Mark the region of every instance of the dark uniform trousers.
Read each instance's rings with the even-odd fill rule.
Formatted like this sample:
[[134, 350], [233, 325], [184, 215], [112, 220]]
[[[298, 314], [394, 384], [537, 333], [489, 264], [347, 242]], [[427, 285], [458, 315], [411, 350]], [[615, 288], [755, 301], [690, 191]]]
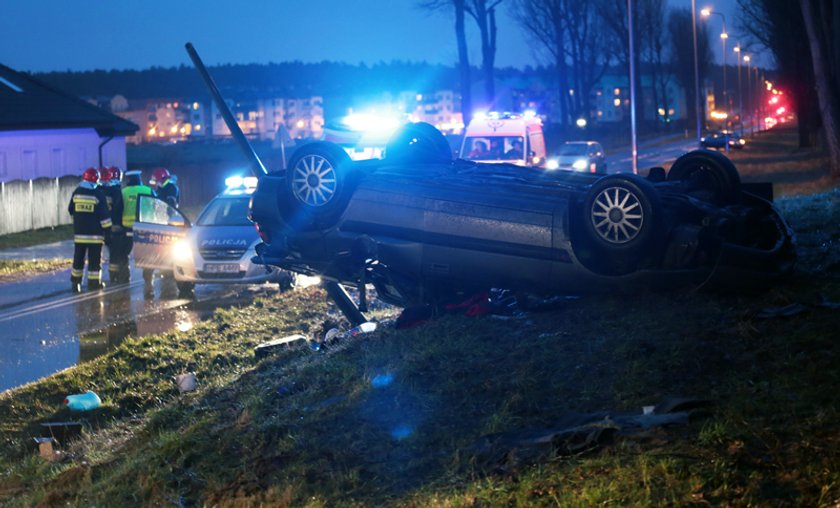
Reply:
[[84, 274], [85, 262], [86, 256], [88, 263], [88, 284], [101, 282], [101, 263], [102, 243], [80, 243], [76, 242], [74, 245], [74, 254], [72, 266], [71, 277], [75, 283], [81, 282]]

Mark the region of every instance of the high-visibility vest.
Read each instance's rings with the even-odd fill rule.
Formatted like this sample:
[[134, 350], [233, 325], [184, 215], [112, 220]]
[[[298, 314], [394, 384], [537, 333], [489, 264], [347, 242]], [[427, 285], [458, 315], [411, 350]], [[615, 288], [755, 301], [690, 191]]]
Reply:
[[154, 196], [153, 192], [151, 188], [142, 184], [138, 185], [128, 186], [122, 189], [123, 205], [124, 205], [122, 219], [122, 223], [123, 227], [129, 229], [133, 228], [135, 221], [138, 197], [140, 195], [145, 195]]

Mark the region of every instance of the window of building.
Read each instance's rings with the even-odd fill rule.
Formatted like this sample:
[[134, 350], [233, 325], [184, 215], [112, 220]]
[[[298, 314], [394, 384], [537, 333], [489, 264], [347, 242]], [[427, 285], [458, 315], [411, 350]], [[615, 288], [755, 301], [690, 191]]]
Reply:
[[5, 152], [0, 152], [0, 177], [4, 177], [7, 176], [6, 156]]
[[66, 165], [65, 162], [65, 151], [61, 148], [54, 148], [51, 150], [50, 163], [51, 176], [59, 176], [64, 174]]

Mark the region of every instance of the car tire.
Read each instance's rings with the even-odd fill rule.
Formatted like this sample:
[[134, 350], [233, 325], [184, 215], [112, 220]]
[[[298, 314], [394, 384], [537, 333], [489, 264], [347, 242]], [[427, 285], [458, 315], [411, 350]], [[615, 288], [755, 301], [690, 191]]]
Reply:
[[441, 132], [432, 125], [424, 122], [408, 123], [393, 135], [386, 145], [385, 160], [390, 162], [439, 163], [448, 163], [452, 161], [452, 150], [448, 142]]
[[584, 198], [580, 220], [586, 246], [583, 250], [587, 253], [585, 263], [601, 273], [612, 275], [620, 275], [632, 272], [638, 268], [640, 260], [647, 254], [660, 229], [661, 206], [657, 192], [651, 184], [642, 178], [634, 175], [615, 174], [603, 177], [594, 183]]
[[718, 205], [726, 205], [736, 203], [740, 199], [741, 183], [740, 177], [733, 163], [723, 154], [709, 150], [695, 150], [684, 155], [677, 159], [671, 167], [667, 175], [668, 181], [688, 181], [692, 190], [698, 190], [708, 200]]
[[191, 282], [176, 281], [176, 285], [178, 290], [178, 296], [182, 298], [190, 298], [194, 295], [195, 283]]
[[327, 142], [315, 142], [303, 146], [296, 150], [290, 160], [286, 173], [285, 188], [288, 196], [281, 205], [281, 210], [287, 223], [294, 229], [311, 229], [332, 226], [346, 207], [359, 175], [353, 168], [351, 159], [343, 149], [337, 145]]

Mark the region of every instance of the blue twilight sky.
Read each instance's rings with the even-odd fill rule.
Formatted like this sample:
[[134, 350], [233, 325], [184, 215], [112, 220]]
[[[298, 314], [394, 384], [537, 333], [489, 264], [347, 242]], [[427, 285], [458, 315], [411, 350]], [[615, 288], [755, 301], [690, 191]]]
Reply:
[[[452, 64], [457, 61], [452, 16], [448, 13], [430, 13], [416, 8], [415, 0], [31, 0], [1, 0], [0, 5], [0, 63], [25, 71], [112, 69], [140, 69], [152, 66], [170, 66], [190, 63], [182, 45], [191, 40], [207, 64], [324, 60], [373, 63], [397, 59]], [[540, 63], [524, 36], [503, 7], [498, 18], [499, 28], [497, 66], [521, 66]], [[730, 32], [734, 26], [735, 0], [715, 0], [709, 3], [726, 14]], [[471, 61], [476, 65], [481, 61], [477, 32], [468, 19]], [[669, 0], [670, 5], [690, 7], [690, 0]], [[698, 0], [698, 9], [707, 4]], [[720, 30], [718, 17], [715, 29]]]

